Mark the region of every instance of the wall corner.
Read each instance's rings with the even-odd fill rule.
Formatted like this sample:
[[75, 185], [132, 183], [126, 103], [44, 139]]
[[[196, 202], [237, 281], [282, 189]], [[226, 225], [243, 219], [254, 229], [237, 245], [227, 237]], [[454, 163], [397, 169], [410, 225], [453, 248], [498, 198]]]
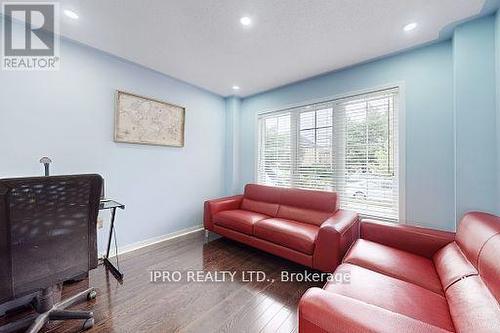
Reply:
[[226, 196], [236, 194], [238, 190], [239, 178], [239, 123], [241, 103], [241, 97], [236, 96], [225, 97], [225, 114], [226, 118], [225, 125], [225, 164], [224, 187]]

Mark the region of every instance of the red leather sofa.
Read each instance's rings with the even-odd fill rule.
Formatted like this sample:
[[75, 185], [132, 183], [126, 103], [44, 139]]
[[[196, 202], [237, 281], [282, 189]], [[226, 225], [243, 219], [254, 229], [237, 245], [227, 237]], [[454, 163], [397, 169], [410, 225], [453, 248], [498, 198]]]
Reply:
[[204, 225], [205, 229], [287, 259], [326, 272], [331, 272], [338, 265], [350, 246], [359, 236], [359, 219], [358, 214], [338, 208], [337, 193], [294, 189], [249, 184], [245, 186], [244, 194], [220, 199], [206, 201], [204, 207]]
[[322, 332], [418, 332], [424, 333], [443, 332], [500, 333], [500, 218], [489, 214], [476, 212], [464, 215], [456, 234], [423, 228], [366, 221], [361, 222], [361, 237], [347, 253], [342, 264], [336, 269], [335, 274], [349, 274], [349, 281], [327, 283], [323, 289], [311, 288], [303, 296], [299, 305], [299, 333]]

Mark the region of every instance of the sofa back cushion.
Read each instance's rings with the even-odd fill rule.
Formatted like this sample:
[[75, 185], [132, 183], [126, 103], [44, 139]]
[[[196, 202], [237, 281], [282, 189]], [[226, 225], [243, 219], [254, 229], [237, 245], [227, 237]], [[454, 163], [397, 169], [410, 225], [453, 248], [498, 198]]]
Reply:
[[500, 300], [500, 265], [500, 217], [485, 213], [477, 212], [467, 213], [463, 218], [458, 228], [456, 239], [456, 243], [469, 261], [477, 270], [479, 275], [495, 298]]
[[316, 191], [296, 189], [282, 189], [280, 201], [280, 206], [276, 217], [293, 220], [301, 222], [313, 224], [319, 226], [329, 217], [335, 213], [339, 208], [338, 206], [337, 193], [333, 192]]
[[241, 205], [241, 209], [247, 210], [267, 215], [271, 217], [275, 217], [307, 223], [319, 226], [339, 209], [338, 205], [337, 193], [331, 192], [296, 189], [269, 186], [254, 184], [248, 184], [245, 186], [244, 197]]
[[244, 197], [242, 201], [241, 209], [247, 210], [267, 215], [271, 217], [276, 217], [278, 210], [282, 188], [276, 187], [266, 186], [254, 184], [248, 184], [245, 186]]

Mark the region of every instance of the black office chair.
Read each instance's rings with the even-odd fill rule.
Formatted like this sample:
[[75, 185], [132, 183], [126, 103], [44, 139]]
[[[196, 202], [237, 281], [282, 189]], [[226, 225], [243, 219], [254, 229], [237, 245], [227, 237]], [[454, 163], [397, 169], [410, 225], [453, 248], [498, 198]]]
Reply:
[[92, 312], [84, 311], [72, 311], [66, 309], [79, 302], [94, 298], [97, 294], [92, 287], [64, 301], [60, 301], [63, 282], [85, 274], [98, 265], [97, 255], [96, 226], [102, 181], [100, 175], [72, 175], [29, 178], [7, 179], [0, 180], [0, 303], [8, 302], [33, 294], [31, 303], [38, 314], [0, 327], [0, 333], [17, 331], [28, 327], [27, 332], [36, 333], [50, 320], [80, 319], [85, 321], [83, 325], [85, 329], [92, 327], [94, 322]]

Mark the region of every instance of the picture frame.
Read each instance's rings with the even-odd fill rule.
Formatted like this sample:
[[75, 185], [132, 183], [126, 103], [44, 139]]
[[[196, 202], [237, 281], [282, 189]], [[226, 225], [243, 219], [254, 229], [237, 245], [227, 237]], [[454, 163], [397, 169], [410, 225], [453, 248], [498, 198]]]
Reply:
[[184, 147], [185, 125], [185, 116], [186, 108], [167, 102], [127, 92], [120, 90], [116, 90], [115, 105], [114, 141], [120, 143], [125, 143], [149, 145], [175, 147]]

